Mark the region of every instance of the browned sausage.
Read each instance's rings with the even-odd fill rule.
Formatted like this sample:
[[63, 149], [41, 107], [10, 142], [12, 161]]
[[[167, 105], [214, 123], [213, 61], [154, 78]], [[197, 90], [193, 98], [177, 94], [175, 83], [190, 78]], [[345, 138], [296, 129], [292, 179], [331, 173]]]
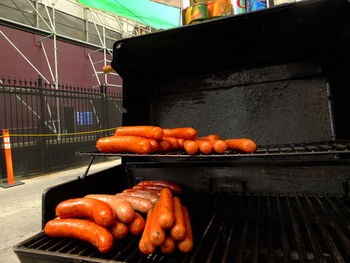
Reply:
[[123, 190], [123, 193], [128, 193], [133, 192], [142, 193], [153, 194], [159, 197], [160, 195], [160, 191], [156, 190], [148, 190], [134, 189], [130, 188], [132, 189], [127, 189]]
[[159, 201], [159, 197], [157, 195], [153, 194], [144, 193], [134, 192], [127, 192], [123, 193], [119, 193], [115, 195], [118, 196], [129, 196], [140, 197], [148, 200], [152, 202], [152, 204], [154, 204]]
[[129, 227], [130, 232], [135, 235], [141, 234], [144, 229], [145, 225], [145, 221], [143, 217], [139, 214], [136, 211], [135, 214], [134, 219], [130, 222]]
[[184, 128], [167, 129], [163, 129], [163, 136], [166, 137], [172, 137], [179, 138], [187, 140], [192, 140], [196, 138], [197, 136], [197, 132], [194, 128], [188, 127]]
[[174, 223], [175, 220], [174, 215], [174, 209], [173, 198], [171, 190], [168, 188], [163, 188], [160, 193], [159, 208], [159, 225], [164, 229], [168, 229], [172, 227]]
[[108, 204], [114, 211], [118, 220], [124, 223], [128, 223], [133, 219], [134, 215], [134, 210], [130, 203], [123, 199], [114, 195], [100, 194], [91, 194], [84, 197], [86, 198], [90, 198], [102, 201], [103, 202]]
[[92, 199], [88, 198], [77, 198], [75, 199], [71, 199], [64, 201], [60, 203], [56, 206], [56, 215], [62, 218], [85, 217], [92, 219], [95, 223], [101, 226], [106, 227], [110, 226], [114, 223], [115, 219], [115, 214], [111, 207], [107, 204], [99, 200]]
[[185, 140], [181, 138], [177, 138], [179, 144], [179, 148], [182, 149], [184, 149], [184, 142]]
[[179, 142], [178, 142], [177, 138], [171, 137], [163, 137], [162, 140], [168, 141], [170, 144], [170, 150], [179, 150], [180, 148]]
[[174, 202], [174, 206], [175, 222], [173, 227], [172, 228], [170, 233], [174, 240], [183, 240], [186, 236], [186, 230], [185, 221], [182, 209], [181, 200], [177, 197], [175, 197], [173, 198]]
[[151, 144], [149, 140], [145, 138], [137, 136], [110, 136], [112, 137], [107, 137], [98, 139], [96, 143], [96, 148], [101, 152], [125, 152], [123, 151], [142, 154], [147, 154], [151, 152]]
[[215, 140], [221, 140], [221, 137], [219, 135], [215, 134], [210, 134], [210, 135], [202, 137], [198, 137], [199, 140], [208, 140], [206, 141]]
[[155, 246], [160, 246], [164, 243], [166, 235], [164, 229], [163, 230], [159, 224], [159, 201], [155, 206], [153, 212], [150, 230], [150, 239], [151, 243]]
[[120, 198], [122, 198], [126, 200], [130, 203], [134, 210], [138, 211], [142, 213], [147, 213], [153, 206], [153, 204], [148, 200], [140, 197], [128, 196], [120, 196]]
[[226, 145], [225, 141], [221, 140], [210, 140], [212, 141], [208, 141], [212, 144], [214, 151], [217, 153], [221, 153], [219, 154], [225, 153], [225, 152], [227, 149], [227, 143]]
[[123, 127], [119, 127], [115, 132], [115, 136], [140, 136], [145, 138], [152, 139], [157, 141], [162, 139], [163, 135], [163, 131], [160, 127], [154, 126], [125, 126]]
[[139, 243], [139, 248], [142, 254], [150, 254], [155, 252], [156, 248], [151, 242], [150, 239], [150, 229], [153, 211], [153, 209], [150, 209], [148, 212], [146, 220], [145, 228]]
[[135, 189], [146, 190], [150, 190], [161, 191], [164, 187], [165, 186], [149, 185], [136, 185], [131, 188]]
[[178, 184], [170, 182], [164, 181], [143, 181], [138, 184], [140, 186], [155, 186], [166, 187], [170, 189], [173, 193], [180, 194], [182, 191], [181, 187]]
[[159, 147], [160, 147], [158, 142], [156, 140], [150, 139], [149, 140], [149, 141], [151, 145], [151, 153], [159, 151]]
[[159, 142], [159, 150], [160, 152], [169, 151], [171, 147], [170, 142], [165, 140], [163, 140]]
[[44, 230], [47, 235], [53, 237], [66, 237], [73, 238], [85, 241], [90, 243], [98, 249], [102, 253], [106, 253], [112, 248], [113, 244], [113, 237], [111, 233], [105, 228], [100, 226], [95, 223], [88, 220], [71, 218], [67, 219], [55, 219], [50, 221], [46, 223]]
[[239, 151], [248, 152], [246, 153], [251, 153], [255, 152], [257, 147], [255, 142], [249, 139], [229, 139], [224, 141], [226, 142], [226, 143], [229, 148], [235, 149]]
[[180, 241], [179, 240], [178, 246], [179, 250], [184, 253], [187, 253], [191, 251], [193, 247], [193, 242], [192, 229], [190, 219], [187, 208], [183, 206], [184, 207], [182, 207], [185, 220], [186, 228], [186, 236], [184, 240]]
[[185, 140], [184, 144], [184, 148], [187, 153], [191, 155], [196, 154], [198, 152], [199, 148], [198, 143], [195, 141], [189, 140]]
[[110, 228], [110, 230], [112, 234], [115, 239], [121, 239], [125, 237], [128, 233], [128, 229], [127, 225], [117, 220], [116, 221]]
[[201, 140], [196, 140], [196, 143], [197, 141], [199, 147], [199, 151], [203, 154], [209, 154], [213, 151], [213, 147], [211, 143], [209, 141]]
[[168, 236], [169, 237], [166, 237], [165, 241], [161, 247], [161, 251], [165, 254], [170, 254], [174, 252], [175, 248], [176, 245], [174, 240], [173, 238]]

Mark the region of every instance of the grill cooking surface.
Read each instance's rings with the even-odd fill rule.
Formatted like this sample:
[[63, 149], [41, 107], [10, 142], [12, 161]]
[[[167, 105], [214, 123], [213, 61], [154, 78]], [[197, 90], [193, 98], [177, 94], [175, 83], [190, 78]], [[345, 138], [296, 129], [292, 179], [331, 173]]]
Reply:
[[50, 262], [54, 259], [59, 257], [61, 262], [167, 262], [171, 263], [180, 262], [270, 262], [318, 262], [341, 263], [350, 262], [350, 200], [338, 197], [294, 196], [240, 196], [214, 195], [198, 195], [183, 199], [185, 204], [189, 207], [194, 233], [194, 249], [190, 254], [185, 255], [178, 252], [168, 256], [158, 253], [147, 256], [142, 255], [138, 250], [138, 239], [130, 236], [123, 240], [115, 242], [112, 251], [106, 254], [101, 254], [89, 244], [82, 241], [64, 238], [51, 238], [41, 233], [18, 245], [15, 250], [19, 257], [28, 260], [25, 262]]
[[224, 154], [211, 154], [207, 155], [203, 154], [190, 155], [182, 151], [180, 152], [169, 152], [150, 154], [140, 154], [120, 152], [112, 153], [90, 152], [82, 152], [78, 153], [79, 155], [106, 156], [134, 157], [158, 157], [181, 158], [185, 157], [196, 158], [216, 158], [239, 157], [256, 157], [279, 156], [309, 155], [322, 155], [333, 154], [350, 153], [350, 141], [331, 141], [327, 142], [308, 143], [292, 144], [286, 144], [274, 145], [258, 146], [258, 147], [255, 153], [247, 154], [249, 153], [242, 153], [232, 150], [228, 151]]

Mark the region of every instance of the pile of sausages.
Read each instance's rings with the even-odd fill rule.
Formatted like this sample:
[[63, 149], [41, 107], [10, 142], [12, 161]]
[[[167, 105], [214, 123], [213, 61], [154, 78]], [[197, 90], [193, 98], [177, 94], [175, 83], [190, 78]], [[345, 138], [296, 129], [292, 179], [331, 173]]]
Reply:
[[109, 137], [101, 138], [96, 142], [97, 149], [101, 152], [129, 152], [142, 154], [146, 154], [158, 152], [185, 150], [187, 153], [192, 155], [197, 153], [208, 154], [214, 153], [221, 154], [225, 153], [228, 148], [247, 153], [253, 153], [256, 149], [256, 143], [249, 139], [232, 139], [222, 140], [220, 136], [216, 134], [212, 134], [204, 137], [197, 137], [197, 131], [192, 127], [169, 129], [162, 129], [161, 127], [153, 126], [126, 126], [117, 128], [114, 135]]
[[[170, 253], [175, 250], [175, 240], [179, 241], [178, 246], [180, 251], [185, 252], [190, 252], [188, 243], [191, 242], [192, 249], [192, 230], [185, 231], [185, 222], [188, 221], [186, 229], [190, 229], [189, 217], [186, 208], [182, 207], [180, 199], [172, 196], [182, 192], [181, 187], [174, 183], [159, 181], [145, 181], [140, 184], [115, 195], [99, 194], [91, 194], [84, 197], [66, 200], [60, 203], [56, 207], [56, 218], [46, 223], [44, 230], [47, 235], [53, 237], [68, 237], [86, 241], [92, 244], [102, 253], [106, 253], [112, 249], [114, 239], [121, 239], [127, 236], [129, 232], [134, 235], [142, 235], [140, 242], [140, 249], [143, 254], [153, 253], [157, 244], [161, 245], [161, 250], [165, 253]], [[162, 220], [166, 222], [166, 226], [171, 229], [171, 235], [165, 236], [164, 229], [160, 234], [164, 240], [161, 239], [154, 245], [151, 241], [146, 241], [149, 231], [155, 231], [154, 229], [150, 230], [150, 226], [156, 226], [155, 218], [164, 218]], [[147, 215], [147, 222], [144, 218], [141, 214]], [[144, 247], [148, 242], [148, 250]], [[149, 249], [150, 245], [155, 247], [153, 249]], [[151, 217], [154, 222], [150, 223]], [[158, 207], [162, 207], [161, 211]]]
[[[144, 254], [151, 254], [155, 252], [158, 246], [164, 254], [169, 254], [174, 252], [177, 247], [180, 252], [187, 253], [191, 251], [193, 247], [192, 229], [190, 219], [187, 208], [181, 204], [181, 201], [179, 197], [173, 196], [173, 193], [178, 193], [177, 189], [171, 188], [163, 188], [159, 194], [159, 201], [157, 201], [154, 207], [148, 211], [145, 228], [139, 243], [139, 249]], [[145, 184], [140, 185], [145, 187]]]

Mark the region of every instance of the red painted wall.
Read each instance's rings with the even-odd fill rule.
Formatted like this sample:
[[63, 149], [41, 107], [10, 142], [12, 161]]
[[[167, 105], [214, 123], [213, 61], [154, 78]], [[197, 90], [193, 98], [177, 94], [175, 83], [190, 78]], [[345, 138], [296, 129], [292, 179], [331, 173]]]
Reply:
[[[58, 67], [59, 83], [68, 84], [75, 86], [79, 86], [90, 87], [98, 84], [95, 76], [93, 76], [93, 70], [87, 54], [92, 51], [91, 49], [62, 41], [57, 41], [58, 63]], [[0, 25], [0, 29], [48, 80], [52, 81], [51, 75], [45, 59], [44, 53], [39, 41], [43, 36], [4, 26]], [[0, 77], [4, 76], [6, 78], [9, 76], [19, 78], [34, 79], [39, 76], [35, 71], [10, 44], [1, 34], [0, 37]], [[54, 74], [54, 64], [53, 39], [47, 39], [43, 41], [49, 58], [53, 72]], [[108, 82], [114, 84], [121, 84], [121, 77], [108, 75]], [[103, 54], [99, 52], [92, 54], [94, 61], [103, 60]], [[121, 92], [121, 88], [114, 87], [109, 89], [114, 92]], [[101, 72], [102, 63], [95, 65]], [[111, 60], [110, 55], [107, 59]], [[101, 76], [101, 80], [104, 78]]]

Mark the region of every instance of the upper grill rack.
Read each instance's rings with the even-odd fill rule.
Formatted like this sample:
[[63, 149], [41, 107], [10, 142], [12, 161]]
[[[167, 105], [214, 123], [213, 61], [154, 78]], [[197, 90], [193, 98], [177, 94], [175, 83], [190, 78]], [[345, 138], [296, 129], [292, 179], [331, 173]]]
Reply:
[[124, 152], [103, 153], [99, 152], [82, 152], [76, 153], [80, 155], [101, 156], [109, 156], [132, 157], [152, 157], [185, 158], [227, 158], [250, 157], [258, 157], [281, 156], [310, 155], [318, 155], [341, 154], [346, 154], [350, 153], [350, 141], [327, 141], [325, 142], [297, 143], [293, 144], [284, 144], [272, 145], [258, 146], [256, 152], [252, 153], [243, 153], [233, 150], [229, 150], [224, 154], [211, 154], [207, 155], [203, 154], [190, 155], [182, 151], [164, 152], [160, 153], [144, 154], [139, 154]]

